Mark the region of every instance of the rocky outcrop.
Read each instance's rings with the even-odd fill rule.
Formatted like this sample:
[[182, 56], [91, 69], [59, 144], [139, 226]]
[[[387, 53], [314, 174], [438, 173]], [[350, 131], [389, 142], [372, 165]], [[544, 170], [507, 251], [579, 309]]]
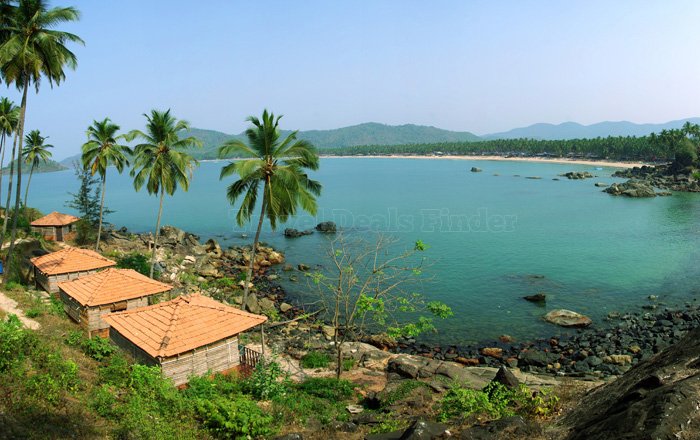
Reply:
[[335, 233], [337, 230], [337, 226], [334, 222], [330, 221], [325, 221], [327, 222], [322, 222], [316, 225], [315, 229], [320, 232], [327, 233]]
[[571, 431], [566, 440], [598, 440], [617, 439], [624, 440], [683, 439], [700, 438], [700, 413], [697, 409], [700, 405], [700, 328], [696, 328], [676, 344], [664, 350], [656, 356], [641, 362], [619, 378], [585, 397], [579, 405], [563, 419], [563, 425]]
[[668, 165], [660, 165], [656, 166], [649, 166], [635, 167], [631, 169], [616, 171], [612, 177], [618, 177], [641, 180], [653, 187], [671, 191], [686, 192], [700, 192], [700, 180], [695, 176], [686, 172], [678, 172]]
[[559, 175], [561, 176], [571, 180], [578, 180], [583, 179], [592, 178], [595, 176], [594, 175], [587, 171], [579, 172], [571, 171], [573, 172], [569, 172]]
[[576, 312], [564, 309], [558, 309], [548, 312], [543, 318], [550, 323], [564, 327], [570, 327], [579, 328], [588, 326], [593, 322], [590, 318]]
[[450, 434], [447, 430], [447, 426], [439, 423], [430, 422], [422, 420], [417, 420], [410, 425], [407, 429], [394, 431], [386, 433], [372, 434], [366, 436], [366, 440], [429, 440], [446, 438]]
[[640, 180], [632, 179], [624, 183], [614, 183], [609, 187], [602, 191], [615, 196], [623, 196], [637, 198], [650, 197], [654, 197], [657, 195], [654, 189], [651, 185]]
[[481, 172], [484, 171], [480, 168], [476, 167], [472, 167], [470, 171], [475, 173], [477, 172]]
[[304, 230], [301, 231], [293, 228], [286, 228], [284, 231], [284, 236], [288, 238], [297, 238], [302, 236], [309, 235], [313, 234], [314, 231], [312, 229]]

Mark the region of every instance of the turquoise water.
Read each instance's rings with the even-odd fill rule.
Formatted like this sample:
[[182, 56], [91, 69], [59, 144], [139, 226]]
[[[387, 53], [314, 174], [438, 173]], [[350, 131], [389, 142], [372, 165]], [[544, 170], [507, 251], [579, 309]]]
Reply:
[[[694, 299], [700, 292], [697, 281], [700, 273], [700, 194], [684, 194], [652, 199], [631, 199], [610, 197], [592, 184], [598, 181], [612, 183], [612, 167], [599, 170], [583, 165], [491, 161], [327, 158], [315, 176], [324, 186], [317, 218], [301, 215], [274, 232], [266, 228], [261, 239], [284, 251], [290, 263], [323, 264], [327, 240], [320, 234], [289, 240], [281, 235], [285, 226], [306, 229], [323, 220], [333, 220], [350, 233], [368, 236], [372, 230], [396, 237], [408, 248], [417, 238], [431, 245], [426, 254], [432, 263], [428, 271], [432, 279], [425, 287], [425, 295], [450, 304], [456, 317], [440, 324], [440, 335], [426, 337], [462, 343], [490, 338], [506, 333], [522, 339], [559, 332], [540, 318], [551, 308], [570, 308], [599, 320], [611, 310], [632, 310], [645, 303], [651, 293], [670, 305]], [[163, 221], [207, 238], [212, 237], [227, 243], [246, 244], [251, 240], [240, 238], [243, 231], [253, 237], [253, 224], [241, 229], [234, 224], [234, 212], [223, 195], [227, 182], [217, 180], [222, 163], [207, 162], [196, 171], [189, 192], [180, 192], [165, 201]], [[117, 226], [125, 226], [134, 231], [148, 231], [155, 226], [158, 198], [134, 192], [129, 176], [112, 173], [108, 176], [107, 205], [116, 212], [107, 219]], [[47, 212], [53, 210], [68, 211], [63, 204], [78, 187], [71, 171], [36, 175], [33, 179], [29, 204]], [[313, 299], [305, 282], [284, 283], [291, 297], [303, 302]], [[552, 181], [561, 172], [588, 170], [599, 176], [593, 179]], [[527, 303], [520, 297], [543, 290], [549, 295], [546, 308]], [[468, 172], [473, 165], [485, 170], [479, 173]], [[541, 176], [540, 180], [525, 179], [529, 176]], [[544, 279], [532, 278], [533, 274], [544, 275]]]

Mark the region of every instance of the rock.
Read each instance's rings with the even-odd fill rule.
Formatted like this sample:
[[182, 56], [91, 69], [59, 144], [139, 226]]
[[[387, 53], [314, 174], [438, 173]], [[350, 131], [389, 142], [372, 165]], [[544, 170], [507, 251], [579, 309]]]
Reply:
[[615, 354], [617, 355], [613, 355], [607, 356], [603, 358], [603, 362], [611, 364], [620, 365], [628, 365], [632, 363], [632, 357], [629, 355], [623, 355]]
[[511, 336], [506, 334], [504, 334], [498, 337], [499, 341], [503, 343], [510, 343], [514, 342], [515, 339]]
[[477, 366], [481, 363], [480, 362], [478, 358], [476, 358], [457, 357], [456, 359], [455, 357], [455, 362], [459, 363], [466, 366]]
[[486, 356], [496, 358], [501, 358], [503, 353], [503, 349], [495, 347], [485, 347], [487, 348], [482, 348], [480, 351], [483, 356]]
[[360, 405], [356, 405], [353, 404], [346, 406], [346, 410], [351, 414], [359, 414], [363, 412], [364, 410], [364, 408]]
[[245, 309], [252, 313], [256, 314], [260, 314], [262, 310], [259, 304], [258, 300], [255, 295], [251, 294], [249, 294], [246, 301], [245, 305]]
[[576, 180], [590, 178], [595, 177], [589, 172], [586, 171], [582, 172], [568, 172], [561, 175], [561, 176], [566, 177], [571, 180]]
[[335, 330], [333, 326], [323, 325], [321, 328], [322, 332], [324, 336], [327, 340], [331, 340], [333, 339], [335, 334]]
[[207, 253], [212, 254], [215, 258], [219, 258], [223, 256], [223, 252], [219, 244], [213, 239], [209, 239], [205, 244], [205, 249]]
[[337, 227], [335, 223], [331, 221], [325, 221], [327, 222], [322, 222], [316, 225], [315, 229], [320, 232], [329, 233], [333, 233], [337, 231]]
[[527, 177], [526, 178], [526, 179], [537, 180], [543, 179], [539, 176], [529, 176]]
[[446, 425], [422, 420], [417, 420], [410, 425], [407, 429], [378, 434], [370, 434], [365, 437], [366, 440], [430, 440], [444, 438], [449, 435]]
[[677, 343], [665, 349], [655, 356], [640, 362], [617, 379], [586, 395], [561, 421], [568, 433], [567, 440], [654, 439], [698, 438], [698, 425], [700, 421], [700, 414], [697, 409], [700, 390], [700, 328], [695, 328]]
[[594, 186], [598, 187], [602, 187], [604, 188], [610, 186], [607, 184], [602, 182], [598, 182], [594, 184], [596, 185]]
[[188, 255], [184, 257], [183, 262], [183, 263], [186, 262], [192, 264], [196, 262], [196, 258], [194, 256]]
[[392, 337], [384, 333], [379, 334], [373, 334], [365, 338], [365, 342], [383, 350], [392, 349], [397, 346], [397, 341]]
[[211, 264], [207, 263], [207, 264], [202, 265], [197, 272], [200, 276], [205, 277], [211, 277], [218, 278], [222, 276], [216, 268]]
[[267, 298], [262, 298], [257, 301], [260, 307], [260, 308], [263, 313], [275, 311], [276, 310], [275, 303], [271, 300]]
[[299, 263], [297, 267], [299, 271], [305, 272], [309, 270], [311, 268], [307, 265], [302, 263]]
[[517, 389], [519, 386], [519, 381], [511, 371], [505, 366], [501, 366], [497, 372], [496, 375], [492, 381], [493, 382], [499, 383], [510, 389]]
[[541, 292], [540, 292], [533, 295], [529, 295], [522, 298], [530, 302], [539, 303], [545, 303], [546, 301], [546, 294]]
[[286, 264], [282, 269], [283, 271], [288, 272], [294, 270], [293, 266], [289, 264]]
[[303, 435], [300, 433], [289, 433], [284, 435], [275, 437], [274, 438], [273, 440], [303, 440]]
[[476, 425], [468, 428], [463, 431], [460, 437], [461, 440], [490, 440], [513, 439], [522, 439], [541, 438], [542, 429], [536, 422], [532, 421], [526, 420], [520, 416], [512, 416], [503, 418], [480, 425]]
[[284, 231], [284, 236], [290, 238], [295, 238], [307, 235], [311, 235], [314, 231], [310, 229], [308, 230], [299, 231], [299, 230], [292, 228], [286, 228]]
[[647, 197], [655, 197], [656, 194], [652, 186], [645, 182], [634, 179], [631, 179], [626, 182], [621, 184], [617, 183], [614, 183], [609, 187], [603, 190], [606, 193], [617, 196], [623, 196], [636, 198]]
[[[245, 280], [241, 280], [238, 284], [241, 288], [245, 289], [246, 285], [246, 281]], [[248, 288], [250, 289], [254, 289], [255, 287], [253, 283], [251, 282], [247, 282]]]
[[271, 251], [267, 253], [267, 261], [268, 261], [273, 265], [280, 264], [284, 262], [285, 258], [283, 254], [279, 252], [272, 250]]
[[593, 321], [588, 317], [572, 311], [564, 309], [557, 309], [551, 311], [544, 316], [544, 319], [549, 322], [564, 327], [573, 327], [577, 328], [589, 326]]
[[484, 171], [480, 168], [476, 167], [472, 167], [470, 171], [473, 172], [481, 172]]
[[549, 364], [549, 358], [548, 354], [540, 350], [534, 349], [529, 349], [521, 352], [518, 356], [518, 365], [528, 366], [545, 367]]
[[293, 306], [287, 303], [284, 303], [284, 302], [280, 304], [280, 311], [283, 313], [285, 313], [293, 309]]

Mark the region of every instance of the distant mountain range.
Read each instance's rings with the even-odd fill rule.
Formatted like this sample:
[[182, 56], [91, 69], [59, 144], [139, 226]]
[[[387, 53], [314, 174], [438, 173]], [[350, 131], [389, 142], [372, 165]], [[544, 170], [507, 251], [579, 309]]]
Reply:
[[527, 127], [517, 128], [504, 132], [490, 134], [482, 136], [483, 139], [512, 139], [525, 138], [547, 140], [557, 140], [583, 138], [592, 138], [612, 136], [634, 136], [641, 137], [667, 129], [679, 128], [687, 121], [696, 124], [700, 124], [700, 118], [689, 118], [656, 124], [638, 124], [626, 121], [613, 122], [607, 121], [589, 125], [584, 125], [573, 122], [567, 122], [555, 125], [546, 123], [533, 124]]
[[[373, 145], [431, 144], [447, 142], [471, 142], [483, 140], [525, 138], [547, 140], [605, 137], [610, 136], [643, 136], [666, 129], [679, 128], [687, 121], [700, 125], [700, 118], [689, 118], [656, 124], [638, 124], [626, 121], [613, 122], [609, 121], [588, 125], [584, 125], [573, 122], [557, 124], [540, 123], [504, 132], [489, 134], [480, 137], [470, 132], [460, 132], [441, 129], [435, 127], [409, 124], [394, 126], [371, 122], [337, 129], [299, 131], [298, 137], [309, 141], [321, 150], [331, 148], [340, 148], [354, 146]], [[234, 135], [212, 130], [193, 128], [190, 133], [202, 141], [203, 147], [193, 152], [197, 159], [216, 159], [218, 146], [231, 139], [246, 139], [243, 133]], [[60, 164], [71, 167], [74, 161], [79, 159], [79, 154], [65, 159]], [[290, 131], [283, 131], [281, 135], [286, 136]]]

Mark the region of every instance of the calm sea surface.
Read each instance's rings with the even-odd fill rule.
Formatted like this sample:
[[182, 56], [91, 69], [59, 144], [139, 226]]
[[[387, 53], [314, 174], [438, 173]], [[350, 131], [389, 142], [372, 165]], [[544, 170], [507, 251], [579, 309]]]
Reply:
[[[284, 227], [310, 228], [320, 221], [333, 220], [349, 233], [370, 237], [376, 231], [398, 238], [401, 246], [410, 247], [418, 238], [430, 246], [426, 254], [432, 264], [428, 270], [432, 279], [425, 287], [424, 295], [452, 305], [456, 317], [440, 324], [440, 334], [426, 337], [443, 342], [464, 343], [492, 338], [504, 333], [523, 339], [561, 332], [540, 319], [548, 309], [565, 308], [584, 313], [599, 321], [610, 311], [634, 311], [648, 302], [648, 295], [659, 295], [659, 301], [672, 306], [695, 300], [700, 294], [700, 194], [680, 194], [652, 199], [615, 198], [599, 191], [594, 182], [612, 183], [612, 168], [598, 169], [583, 165], [455, 160], [361, 159], [325, 158], [315, 176], [324, 186], [316, 219], [302, 214], [274, 232], [266, 226], [261, 239], [285, 252], [289, 263], [324, 264], [328, 240], [319, 234], [288, 240], [282, 234]], [[251, 240], [240, 238], [243, 232], [252, 238], [254, 222], [242, 229], [235, 224], [233, 210], [224, 196], [228, 181], [220, 182], [218, 176], [222, 163], [202, 163], [196, 171], [189, 192], [180, 192], [165, 201], [163, 222], [229, 244], [247, 244]], [[107, 181], [107, 205], [115, 211], [107, 221], [137, 232], [154, 229], [158, 205], [157, 197], [135, 192], [128, 174], [118, 175], [112, 168]], [[48, 213], [53, 210], [70, 212], [64, 205], [79, 184], [71, 171], [35, 175], [28, 204]], [[303, 302], [313, 299], [306, 282], [292, 283], [282, 274], [283, 283], [291, 298]], [[599, 176], [593, 179], [553, 181], [561, 172], [587, 170]], [[539, 307], [520, 298], [542, 290], [548, 294], [547, 307]], [[484, 169], [481, 173], [468, 172], [473, 165]]]

